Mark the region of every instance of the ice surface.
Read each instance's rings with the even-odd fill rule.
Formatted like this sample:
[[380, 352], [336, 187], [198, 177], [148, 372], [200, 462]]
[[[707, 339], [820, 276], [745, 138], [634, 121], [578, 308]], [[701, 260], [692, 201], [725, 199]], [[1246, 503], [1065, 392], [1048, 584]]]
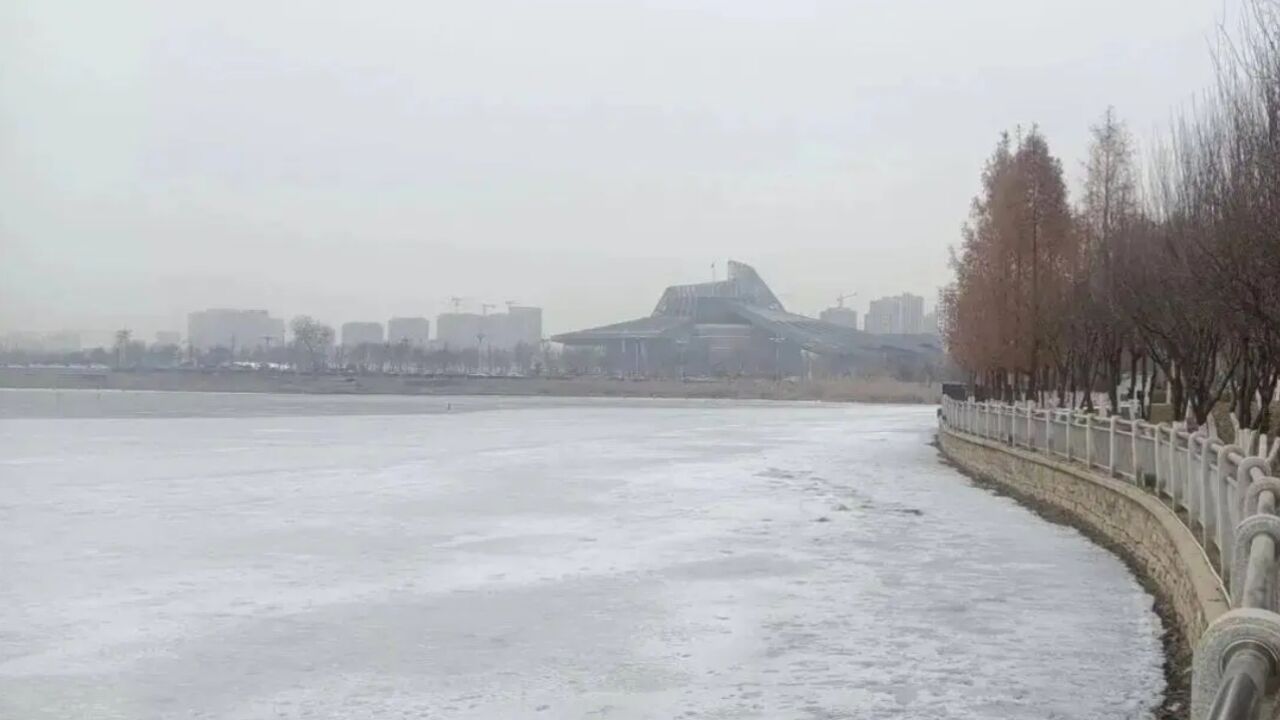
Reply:
[[236, 413], [229, 397], [217, 417], [0, 419], [0, 718], [83, 718], [1128, 718], [1146, 717], [1163, 687], [1158, 624], [1147, 596], [1118, 561], [1071, 530], [1046, 523], [1007, 500], [971, 486], [929, 448], [933, 408], [702, 403], [457, 401], [457, 413], [306, 414], [306, 400], [291, 399], [283, 414]]

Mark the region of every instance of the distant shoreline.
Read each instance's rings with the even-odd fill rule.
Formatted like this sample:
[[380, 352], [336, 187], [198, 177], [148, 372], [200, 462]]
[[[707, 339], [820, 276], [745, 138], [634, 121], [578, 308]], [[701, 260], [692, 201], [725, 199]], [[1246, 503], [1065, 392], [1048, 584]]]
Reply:
[[667, 380], [653, 379], [618, 379], [590, 376], [557, 378], [535, 377], [482, 377], [455, 375], [302, 374], [270, 371], [185, 370], [113, 371], [86, 368], [0, 367], [0, 388], [23, 389], [73, 389], [267, 393], [337, 395], [465, 395], [583, 397], [640, 397], [701, 399], [808, 400], [836, 402], [906, 403], [927, 404], [939, 401], [939, 386], [905, 382], [887, 378], [850, 378], [823, 380], [779, 381], [764, 379]]

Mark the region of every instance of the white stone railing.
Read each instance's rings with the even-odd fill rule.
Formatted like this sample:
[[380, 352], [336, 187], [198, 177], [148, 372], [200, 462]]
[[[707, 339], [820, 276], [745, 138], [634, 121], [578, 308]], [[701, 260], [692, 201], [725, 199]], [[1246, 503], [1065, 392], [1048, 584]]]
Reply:
[[1280, 492], [1280, 480], [1271, 475], [1273, 458], [1249, 456], [1237, 446], [1223, 443], [1207, 431], [1196, 432], [1113, 416], [1104, 418], [1079, 411], [943, 399], [940, 421], [950, 431], [975, 436], [1056, 459], [1077, 462], [1098, 473], [1133, 484], [1156, 496], [1189, 528], [1230, 593], [1232, 608], [1205, 631], [1194, 650], [1192, 718], [1271, 718], [1277, 708], [1280, 685], [1280, 572], [1280, 517], [1276, 515]]

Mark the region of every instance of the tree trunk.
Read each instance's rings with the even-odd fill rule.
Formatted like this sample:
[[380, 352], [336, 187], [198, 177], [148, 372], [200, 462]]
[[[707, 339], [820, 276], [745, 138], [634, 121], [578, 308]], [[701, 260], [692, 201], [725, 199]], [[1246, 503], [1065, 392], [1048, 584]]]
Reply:
[[1128, 394], [1128, 399], [1136, 402], [1137, 398], [1135, 393], [1136, 389], [1138, 364], [1138, 358], [1131, 348], [1129, 352], [1130, 365], [1129, 372], [1130, 376]]
[[1186, 401], [1183, 380], [1181, 376], [1181, 372], [1175, 367], [1174, 371], [1168, 375], [1170, 390], [1170, 396], [1169, 400], [1173, 410], [1173, 415], [1175, 419], [1180, 419], [1185, 417], [1186, 411]]
[[1267, 370], [1258, 384], [1258, 393], [1260, 401], [1260, 408], [1255, 420], [1255, 428], [1264, 434], [1270, 431], [1272, 422], [1272, 407], [1277, 385], [1280, 381], [1280, 363], [1276, 366]]
[[1111, 412], [1116, 413], [1119, 408], [1119, 388], [1121, 381], [1122, 357], [1123, 347], [1117, 344], [1106, 360], [1107, 380], [1108, 385], [1107, 389]]

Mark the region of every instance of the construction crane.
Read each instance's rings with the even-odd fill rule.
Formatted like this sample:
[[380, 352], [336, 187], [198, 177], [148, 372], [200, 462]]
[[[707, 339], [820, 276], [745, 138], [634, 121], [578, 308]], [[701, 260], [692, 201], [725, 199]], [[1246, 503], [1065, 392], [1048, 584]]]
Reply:
[[493, 304], [486, 303], [482, 303], [481, 306], [482, 311], [482, 315], [487, 315], [488, 311], [497, 307]]
[[857, 296], [857, 291], [852, 293], [845, 294], [836, 297], [838, 308], [844, 308], [844, 300], [853, 298]]
[[463, 298], [456, 296], [452, 296], [450, 299], [453, 309], [454, 313], [458, 313], [462, 302]]

